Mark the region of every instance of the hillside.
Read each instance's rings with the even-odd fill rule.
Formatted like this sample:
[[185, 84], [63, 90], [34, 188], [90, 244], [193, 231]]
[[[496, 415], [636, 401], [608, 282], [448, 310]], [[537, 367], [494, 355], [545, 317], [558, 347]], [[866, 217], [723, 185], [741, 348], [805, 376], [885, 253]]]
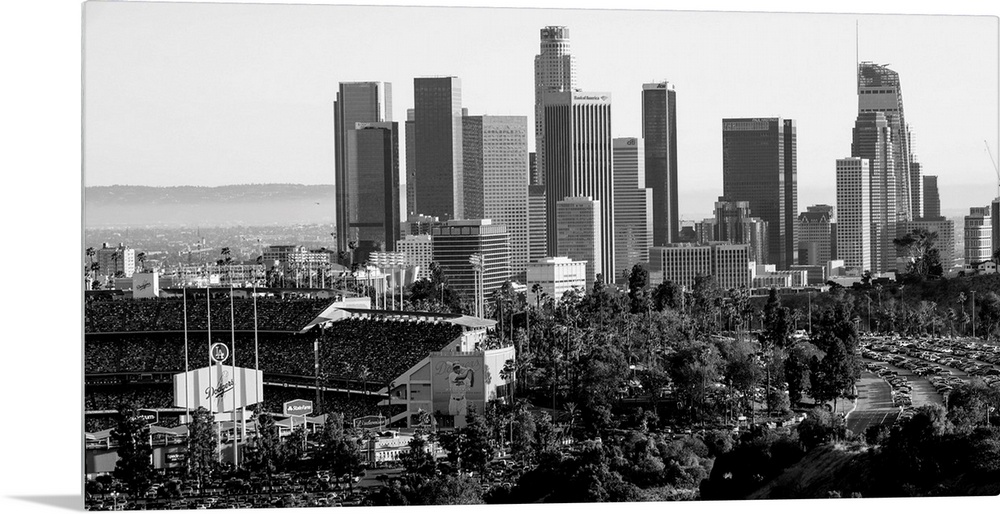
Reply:
[[310, 200], [319, 197], [327, 197], [331, 203], [334, 197], [334, 185], [273, 184], [242, 184], [211, 187], [187, 186], [159, 187], [121, 185], [85, 187], [84, 197], [87, 204], [99, 205], [120, 204], [191, 204], [214, 203], [239, 203], [261, 201], [279, 201]]
[[85, 188], [85, 228], [91, 228], [160, 226], [158, 227], [259, 225], [334, 224], [335, 190], [333, 185], [269, 184], [249, 184], [212, 187], [178, 186], [174, 187], [124, 186], [101, 186]]
[[[878, 481], [874, 475], [873, 458], [864, 445], [853, 451], [842, 446], [825, 445], [810, 452], [797, 463], [750, 495], [745, 499], [829, 498], [832, 491], [847, 499], [853, 493], [860, 493], [862, 497], [878, 496], [869, 490]], [[935, 495], [958, 496], [995, 496], [1000, 494], [1000, 471], [984, 473], [963, 473], [937, 484]]]
[[838, 449], [830, 444], [816, 449], [804, 456], [802, 460], [787, 469], [780, 475], [746, 498], [749, 499], [827, 498], [830, 491], [838, 491], [845, 497], [856, 491], [867, 468], [868, 455], [863, 452], [855, 452]]

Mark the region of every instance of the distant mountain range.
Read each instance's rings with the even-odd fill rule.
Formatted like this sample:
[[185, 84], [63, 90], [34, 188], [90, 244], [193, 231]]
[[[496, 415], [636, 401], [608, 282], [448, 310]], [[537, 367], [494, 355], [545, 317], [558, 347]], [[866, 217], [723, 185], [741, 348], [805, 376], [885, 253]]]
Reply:
[[334, 224], [335, 190], [333, 185], [273, 184], [245, 184], [213, 187], [181, 186], [171, 187], [131, 186], [120, 185], [88, 187], [84, 189], [85, 210], [84, 215], [85, 227], [194, 226], [273, 225], [316, 224]]
[[213, 203], [239, 203], [265, 201], [313, 200], [326, 197], [332, 205], [334, 199], [335, 185], [269, 184], [242, 184], [211, 187], [189, 186], [159, 187], [122, 185], [85, 187], [85, 200], [87, 204], [100, 205], [127, 204], [190, 204]]

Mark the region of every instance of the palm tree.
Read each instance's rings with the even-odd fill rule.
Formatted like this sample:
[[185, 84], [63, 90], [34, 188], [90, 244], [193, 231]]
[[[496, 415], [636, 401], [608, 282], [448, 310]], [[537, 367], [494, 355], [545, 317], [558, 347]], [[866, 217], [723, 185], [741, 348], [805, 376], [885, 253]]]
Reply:
[[87, 280], [88, 288], [92, 287], [91, 284], [93, 281], [92, 274], [95, 270], [94, 269], [94, 259], [96, 252], [93, 247], [88, 247], [86, 250], [86, 255], [89, 259], [89, 264], [85, 268], [85, 280]]
[[567, 429], [567, 434], [571, 434], [573, 426], [577, 410], [577, 404], [574, 402], [567, 402], [565, 405], [570, 417]]
[[136, 257], [136, 260], [138, 264], [141, 271], [145, 272], [144, 263], [146, 259], [146, 253], [144, 252], [139, 252]]
[[354, 268], [355, 254], [359, 244], [357, 240], [352, 240], [348, 242], [348, 247], [350, 251], [350, 265], [352, 269]]
[[229, 247], [223, 247], [221, 250], [222, 259], [217, 262], [221, 266], [226, 265], [226, 276], [227, 282], [231, 283], [231, 278], [230, 271], [228, 266], [232, 261], [231, 255], [231, 251]]
[[958, 296], [957, 302], [960, 303], [963, 322], [963, 328], [962, 332], [965, 333], [967, 328], [966, 324], [968, 323], [968, 318], [965, 312], [964, 305], [967, 298], [964, 292], [960, 292]]

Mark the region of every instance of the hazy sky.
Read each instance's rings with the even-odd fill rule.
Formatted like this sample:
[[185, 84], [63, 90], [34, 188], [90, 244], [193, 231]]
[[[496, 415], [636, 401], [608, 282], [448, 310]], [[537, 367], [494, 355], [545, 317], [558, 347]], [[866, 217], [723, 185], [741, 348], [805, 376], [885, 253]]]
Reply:
[[581, 89], [612, 92], [614, 136], [640, 136], [640, 92], [642, 83], [665, 79], [675, 84], [678, 101], [678, 149], [681, 218], [700, 217], [722, 191], [721, 118], [780, 116], [797, 120], [799, 209], [815, 203], [834, 203], [834, 160], [850, 155], [851, 130], [857, 111], [855, 25], [859, 25], [859, 58], [889, 65], [900, 74], [906, 116], [914, 135], [914, 148], [925, 174], [938, 175], [944, 211], [985, 204], [996, 195], [996, 177], [982, 141], [989, 141], [996, 158], [998, 135], [998, 18], [979, 16], [855, 15], [581, 10], [324, 6], [91, 2], [86, 5], [84, 31], [85, 185], [207, 185], [277, 182], [333, 184], [333, 103], [339, 81], [391, 81], [394, 120], [402, 121], [413, 102], [413, 77], [451, 74], [461, 78], [463, 104], [471, 114], [524, 115], [533, 127], [533, 59], [539, 50], [539, 28], [548, 25], [568, 25]]

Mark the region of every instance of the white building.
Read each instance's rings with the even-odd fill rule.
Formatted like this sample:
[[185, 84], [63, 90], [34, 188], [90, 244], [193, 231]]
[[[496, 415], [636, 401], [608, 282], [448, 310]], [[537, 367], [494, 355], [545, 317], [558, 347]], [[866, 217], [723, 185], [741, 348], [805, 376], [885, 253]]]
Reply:
[[756, 265], [753, 280], [753, 288], [789, 288], [804, 287], [809, 284], [808, 277], [808, 271], [803, 269], [793, 270], [776, 270], [775, 265]]
[[428, 234], [424, 235], [409, 235], [398, 241], [396, 245], [399, 253], [405, 254], [405, 262], [407, 267], [417, 267], [416, 279], [419, 280], [426, 278], [430, 278], [430, 265], [433, 260], [433, 255], [432, 236]]
[[838, 258], [844, 260], [846, 267], [872, 271], [872, 224], [870, 194], [870, 163], [868, 159], [854, 157], [836, 160], [836, 188], [837, 200], [836, 211], [838, 217], [836, 239]]
[[96, 250], [95, 258], [100, 267], [97, 273], [100, 275], [112, 276], [119, 275], [130, 278], [135, 271], [135, 250], [120, 243], [117, 247], [111, 247], [107, 243], [103, 243], [102, 248]]
[[557, 301], [561, 299], [565, 292], [575, 289], [586, 290], [586, 262], [573, 260], [566, 257], [550, 257], [529, 263], [527, 270], [527, 283], [529, 294], [533, 285], [538, 284], [547, 295]]
[[990, 206], [985, 207], [970, 207], [970, 214], [964, 218], [964, 230], [965, 266], [969, 267], [992, 258], [992, 224]]
[[694, 285], [696, 277], [712, 275], [723, 290], [751, 286], [755, 263], [751, 258], [752, 251], [749, 245], [739, 244], [711, 243], [707, 245], [699, 245], [688, 243], [677, 243], [650, 249], [650, 284], [656, 284], [667, 281], [690, 288]]

